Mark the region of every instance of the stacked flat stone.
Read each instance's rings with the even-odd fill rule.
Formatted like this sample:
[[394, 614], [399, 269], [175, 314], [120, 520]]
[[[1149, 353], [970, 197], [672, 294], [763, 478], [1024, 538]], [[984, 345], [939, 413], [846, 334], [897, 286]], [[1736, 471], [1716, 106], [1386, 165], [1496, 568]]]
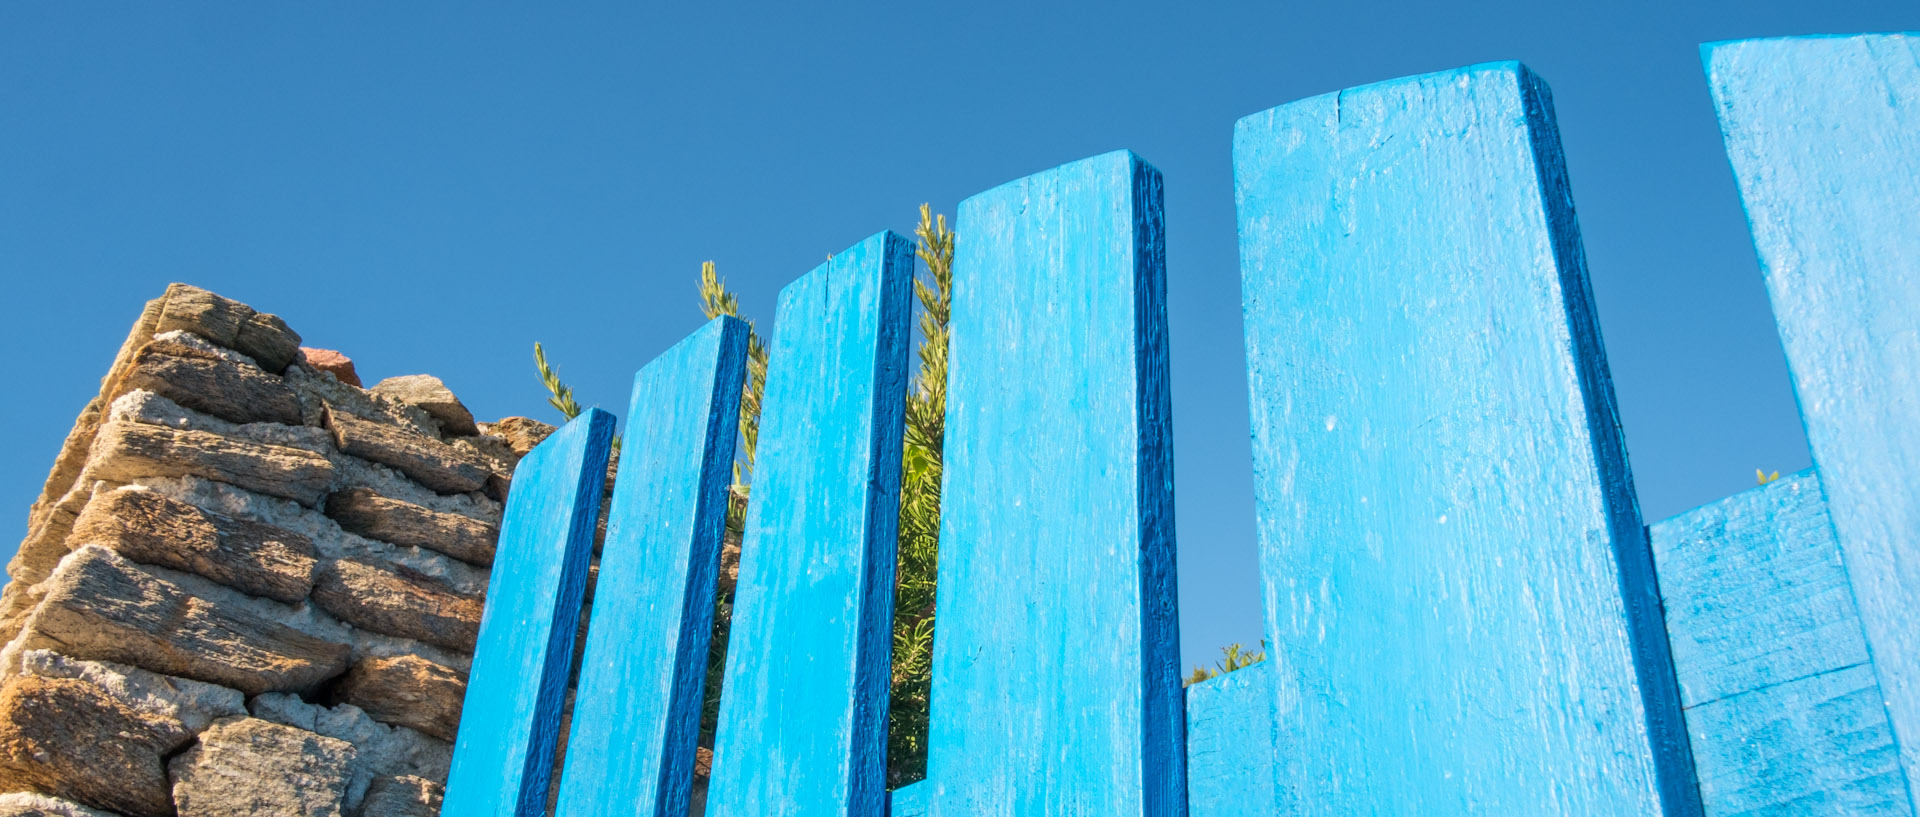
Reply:
[[35, 506], [0, 605], [0, 814], [144, 817], [252, 815], [437, 815], [512, 467], [552, 427], [522, 418], [480, 425], [438, 379], [416, 375], [361, 388], [307, 362], [298, 337], [281, 319], [195, 287], [176, 284], [150, 302], [69, 437]]

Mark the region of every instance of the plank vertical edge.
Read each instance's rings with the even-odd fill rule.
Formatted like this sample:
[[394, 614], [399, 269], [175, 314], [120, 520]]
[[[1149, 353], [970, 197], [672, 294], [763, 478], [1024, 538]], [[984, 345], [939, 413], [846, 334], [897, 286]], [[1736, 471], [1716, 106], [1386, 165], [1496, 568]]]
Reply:
[[492, 582], [483, 613], [442, 810], [444, 814], [531, 817], [545, 812], [556, 741], [615, 422], [611, 413], [590, 408], [533, 449], [520, 461], [504, 512], [493, 569], [495, 576], [512, 580]]
[[679, 817], [688, 811], [710, 641], [749, 330], [742, 320], [720, 316], [648, 363], [636, 374], [581, 668], [556, 812], [559, 817]]
[[1920, 191], [1920, 36], [1911, 33], [1734, 41], [1702, 46], [1703, 58], [1726, 146], [1774, 311], [1791, 378], [1907, 779], [1909, 807], [1916, 807], [1913, 783], [1920, 778], [1920, 616], [1920, 470]]
[[708, 809], [716, 817], [760, 817], [767, 814], [878, 817], [886, 809], [885, 756], [891, 624], [914, 254], [910, 240], [884, 231], [844, 251], [781, 291], [728, 650]]

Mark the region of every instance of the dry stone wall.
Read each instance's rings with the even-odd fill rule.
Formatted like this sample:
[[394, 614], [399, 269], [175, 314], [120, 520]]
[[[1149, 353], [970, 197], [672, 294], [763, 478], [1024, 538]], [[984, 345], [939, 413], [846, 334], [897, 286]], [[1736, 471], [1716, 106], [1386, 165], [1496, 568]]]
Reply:
[[279, 318], [200, 289], [176, 284], [146, 307], [55, 461], [0, 602], [0, 816], [212, 817], [230, 815], [393, 817], [438, 814], [504, 501], [515, 462], [553, 428], [521, 417], [479, 424], [444, 385], [429, 376], [396, 377], [365, 390], [343, 355], [301, 348], [301, 338]]

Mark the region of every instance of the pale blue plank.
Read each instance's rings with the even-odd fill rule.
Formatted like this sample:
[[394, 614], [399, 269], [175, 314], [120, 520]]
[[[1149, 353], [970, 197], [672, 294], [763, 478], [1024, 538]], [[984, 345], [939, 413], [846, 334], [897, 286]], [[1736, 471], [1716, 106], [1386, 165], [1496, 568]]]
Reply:
[[1815, 463], [1819, 473], [1908, 780], [1920, 780], [1920, 615], [1920, 437], [1920, 35], [1894, 35], [1742, 41], [1705, 47], [1709, 80], [1776, 317]]
[[1518, 63], [1500, 63], [1393, 81], [1308, 99], [1246, 118], [1236, 127], [1235, 157], [1264, 605], [1273, 666], [1279, 808], [1289, 814], [1692, 815], [1700, 812], [1645, 535], [1631, 487], [1547, 88]]
[[1184, 815], [1185, 759], [1176, 611], [1163, 236], [1159, 172], [1124, 150], [1069, 164], [969, 198], [958, 209], [940, 560], [929, 763], [933, 812], [945, 816]]
[[612, 414], [591, 408], [534, 448], [518, 465], [505, 510], [450, 771], [442, 814], [528, 817], [545, 814], [554, 751], [615, 422]]
[[781, 291], [737, 589], [706, 813], [720, 817], [831, 815], [838, 817], [876, 817], [885, 811], [884, 779], [890, 648], [913, 252], [910, 241], [886, 231], [848, 249]]
[[1708, 815], [1781, 814], [1810, 815], [1911, 815], [1896, 750], [1818, 478], [1809, 470], [1710, 504], [1652, 526], [1651, 537], [1705, 810]]
[[927, 817], [932, 813], [929, 798], [932, 788], [931, 784], [923, 780], [888, 792], [888, 817]]
[[1275, 814], [1274, 775], [1275, 761], [1271, 693], [1272, 664], [1263, 662], [1186, 687], [1188, 802], [1189, 817], [1239, 817]]
[[715, 598], [749, 329], [744, 322], [721, 316], [646, 365], [636, 377], [579, 678], [556, 814], [562, 817], [683, 817], [689, 808]]

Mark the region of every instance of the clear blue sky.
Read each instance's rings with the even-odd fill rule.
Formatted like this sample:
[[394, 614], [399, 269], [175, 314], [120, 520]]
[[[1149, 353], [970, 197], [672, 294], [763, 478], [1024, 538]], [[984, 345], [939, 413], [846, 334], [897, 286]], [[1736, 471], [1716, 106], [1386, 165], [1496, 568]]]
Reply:
[[171, 281], [188, 281], [282, 315], [314, 345], [345, 350], [368, 381], [420, 371], [440, 375], [483, 419], [518, 413], [552, 419], [530, 364], [530, 344], [540, 339], [584, 401], [623, 411], [632, 370], [701, 322], [693, 286], [700, 261], [712, 259], [764, 324], [779, 286], [878, 228], [909, 229], [921, 201], [949, 214], [960, 198], [1056, 164], [1125, 146], [1158, 165], [1166, 179], [1184, 653], [1195, 664], [1228, 641], [1257, 642], [1259, 621], [1229, 148], [1236, 118], [1302, 97], [1385, 79], [1498, 59], [1523, 59], [1552, 84], [1640, 495], [1650, 520], [1750, 487], [1755, 467], [1791, 471], [1808, 465], [1805, 443], [1697, 58], [1698, 42], [1753, 36], [1920, 28], [1920, 5], [1904, 2], [1353, 2], [1102, 4], [660, 4], [656, 10], [588, 3], [506, 5], [409, 1], [405, 3], [6, 3], [0, 16], [0, 263], [11, 305], [0, 334], [10, 369], [0, 420], [14, 444], [0, 476], [0, 549], [10, 553], [61, 440], [143, 303]]

